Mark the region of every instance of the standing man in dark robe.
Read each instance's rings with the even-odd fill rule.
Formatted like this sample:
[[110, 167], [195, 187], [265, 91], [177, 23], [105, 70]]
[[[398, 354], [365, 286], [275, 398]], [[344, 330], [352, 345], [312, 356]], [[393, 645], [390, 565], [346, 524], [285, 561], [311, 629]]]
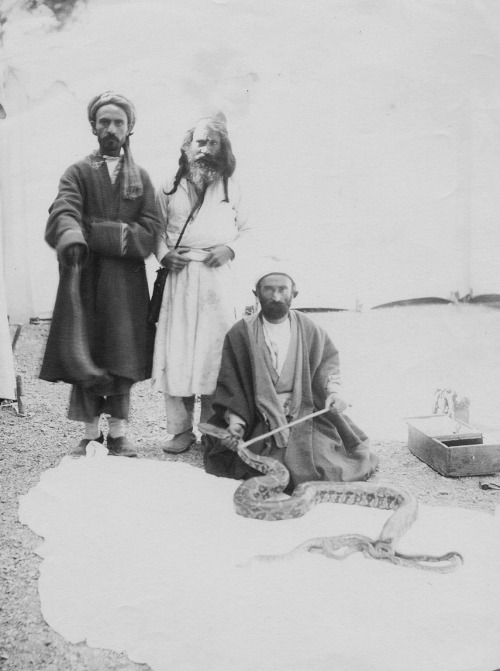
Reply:
[[100, 430], [100, 415], [109, 414], [107, 445], [109, 455], [134, 457], [138, 454], [125, 438], [125, 429], [129, 414], [130, 390], [133, 383], [150, 378], [155, 327], [147, 323], [149, 296], [144, 260], [152, 253], [160, 225], [153, 187], [147, 173], [134, 162], [129, 146], [129, 140], [134, 128], [136, 117], [134, 106], [126, 97], [113, 92], [106, 92], [92, 99], [88, 106], [88, 117], [93, 134], [97, 137], [99, 149], [67, 169], [60, 181], [58, 194], [51, 208], [44, 239], [56, 250], [61, 270], [60, 283], [54, 314], [65, 310], [58, 305], [67, 287], [61, 284], [76, 276], [66, 271], [78, 269], [79, 289], [77, 298], [81, 300], [83, 316], [76, 309], [74, 315], [82, 324], [85, 334], [80, 349], [89, 345], [89, 366], [101, 371], [103, 375], [82, 380], [77, 368], [61, 364], [61, 356], [74, 342], [67, 343], [68, 333], [58, 332], [50, 332], [40, 378], [51, 381], [61, 380], [73, 383], [70, 400], [68, 418], [84, 423], [84, 437], [71, 451], [72, 456], [83, 456], [90, 441], [104, 442], [104, 436]]
[[290, 309], [292, 299], [298, 294], [291, 275], [278, 271], [262, 276], [257, 283], [255, 292], [262, 308], [259, 312], [237, 322], [226, 335], [213, 407], [215, 412], [209, 423], [227, 429], [232, 438], [220, 440], [205, 435], [204, 463], [207, 473], [238, 479], [247, 479], [261, 474], [242, 461], [229, 444], [234, 439], [249, 440], [323, 408], [330, 408], [330, 412], [287, 428], [249, 447], [255, 454], [275, 458], [289, 469], [291, 489], [305, 481], [353, 481], [366, 479], [375, 471], [377, 459], [370, 451], [367, 436], [344, 413], [348, 406], [341, 393], [338, 351], [325, 331], [302, 313]]

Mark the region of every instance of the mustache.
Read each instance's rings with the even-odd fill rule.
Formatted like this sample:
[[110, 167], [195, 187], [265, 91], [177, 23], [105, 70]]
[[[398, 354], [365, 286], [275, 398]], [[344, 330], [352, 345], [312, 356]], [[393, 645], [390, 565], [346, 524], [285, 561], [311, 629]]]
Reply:
[[215, 157], [210, 156], [203, 156], [199, 158], [194, 160], [193, 163], [211, 168], [215, 170], [220, 170], [223, 165], [223, 161]]
[[212, 154], [203, 154], [200, 156], [196, 155], [200, 152], [196, 151], [188, 151], [188, 162], [192, 165], [205, 165], [211, 168], [218, 168], [224, 164], [224, 159], [221, 155], [216, 156], [212, 156]]

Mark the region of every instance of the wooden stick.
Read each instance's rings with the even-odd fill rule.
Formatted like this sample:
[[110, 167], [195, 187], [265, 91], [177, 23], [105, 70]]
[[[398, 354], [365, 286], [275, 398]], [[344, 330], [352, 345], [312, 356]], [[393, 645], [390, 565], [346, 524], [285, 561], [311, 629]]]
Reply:
[[22, 379], [21, 375], [16, 375], [16, 397], [18, 414], [24, 417], [25, 411], [24, 404], [22, 399], [23, 393], [22, 383]]
[[17, 326], [14, 337], [12, 343], [11, 348], [12, 346], [12, 350], [14, 353], [16, 345], [21, 332], [22, 326], [22, 324], [17, 324]]
[[284, 426], [275, 429], [254, 438], [242, 444], [241, 447], [246, 447], [250, 445], [260, 441], [277, 433], [293, 426], [306, 420], [311, 419], [318, 416], [330, 411], [332, 408], [325, 408], [315, 412], [303, 417], [299, 418]]

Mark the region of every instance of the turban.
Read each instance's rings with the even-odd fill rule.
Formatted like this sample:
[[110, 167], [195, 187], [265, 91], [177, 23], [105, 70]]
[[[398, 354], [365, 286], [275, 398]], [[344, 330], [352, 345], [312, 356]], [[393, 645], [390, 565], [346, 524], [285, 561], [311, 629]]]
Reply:
[[226, 136], [228, 132], [227, 127], [227, 119], [225, 115], [222, 111], [217, 111], [201, 118], [197, 121], [195, 125], [203, 123], [210, 125], [216, 130]]
[[[128, 135], [130, 135], [135, 124], [136, 118], [135, 108], [131, 101], [119, 94], [112, 91], [107, 91], [95, 97], [89, 102], [87, 110], [89, 122], [93, 124], [95, 123], [97, 112], [102, 106], [110, 104], [115, 105], [123, 109], [126, 114], [128, 122]], [[124, 152], [123, 169], [123, 195], [125, 199], [134, 199], [142, 195], [143, 191], [142, 181], [139, 169], [135, 163], [132, 156], [129, 145], [129, 137], [127, 136], [123, 148]]]
[[260, 280], [269, 275], [274, 274], [287, 276], [295, 285], [297, 281], [297, 271], [295, 268], [293, 263], [286, 259], [279, 258], [275, 256], [269, 256], [267, 257], [263, 257], [257, 264], [258, 267], [254, 275], [255, 287], [259, 282]]
[[135, 109], [131, 101], [130, 101], [125, 97], [112, 91], [107, 91], [93, 98], [88, 105], [88, 118], [90, 122], [95, 122], [97, 112], [100, 107], [109, 104], [115, 105], [121, 107], [125, 112], [127, 116], [129, 127], [134, 128], [136, 118]]

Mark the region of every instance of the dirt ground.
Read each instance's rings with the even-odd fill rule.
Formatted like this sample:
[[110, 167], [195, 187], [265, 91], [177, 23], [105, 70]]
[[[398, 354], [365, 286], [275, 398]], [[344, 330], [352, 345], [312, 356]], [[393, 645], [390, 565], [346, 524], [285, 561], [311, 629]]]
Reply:
[[[48, 330], [47, 323], [24, 325], [16, 347], [16, 373], [22, 376], [25, 417], [18, 416], [12, 406], [0, 409], [1, 470], [0, 475], [1, 529], [0, 560], [1, 574], [0, 637], [0, 671], [70, 671], [145, 670], [149, 667], [131, 662], [127, 657], [110, 651], [91, 648], [82, 643], [76, 645], [68, 643], [45, 623], [41, 613], [37, 587], [41, 560], [35, 552], [42, 540], [18, 521], [18, 498], [38, 482], [41, 472], [57, 465], [72, 445], [81, 438], [79, 425], [65, 419], [69, 387], [63, 384], [51, 384], [38, 380], [37, 375]], [[482, 490], [479, 486], [480, 477], [456, 478], [442, 477], [412, 455], [404, 442], [378, 441], [371, 446], [380, 459], [380, 468], [374, 479], [396, 483], [409, 489], [425, 504], [464, 507], [492, 513], [500, 502], [500, 491]], [[162, 460], [166, 458], [161, 447], [167, 436], [161, 395], [152, 393], [149, 382], [137, 384], [133, 391], [129, 437], [140, 453], [141, 458]], [[201, 447], [197, 446], [184, 454], [167, 458], [189, 463], [196, 467], [202, 467]]]

